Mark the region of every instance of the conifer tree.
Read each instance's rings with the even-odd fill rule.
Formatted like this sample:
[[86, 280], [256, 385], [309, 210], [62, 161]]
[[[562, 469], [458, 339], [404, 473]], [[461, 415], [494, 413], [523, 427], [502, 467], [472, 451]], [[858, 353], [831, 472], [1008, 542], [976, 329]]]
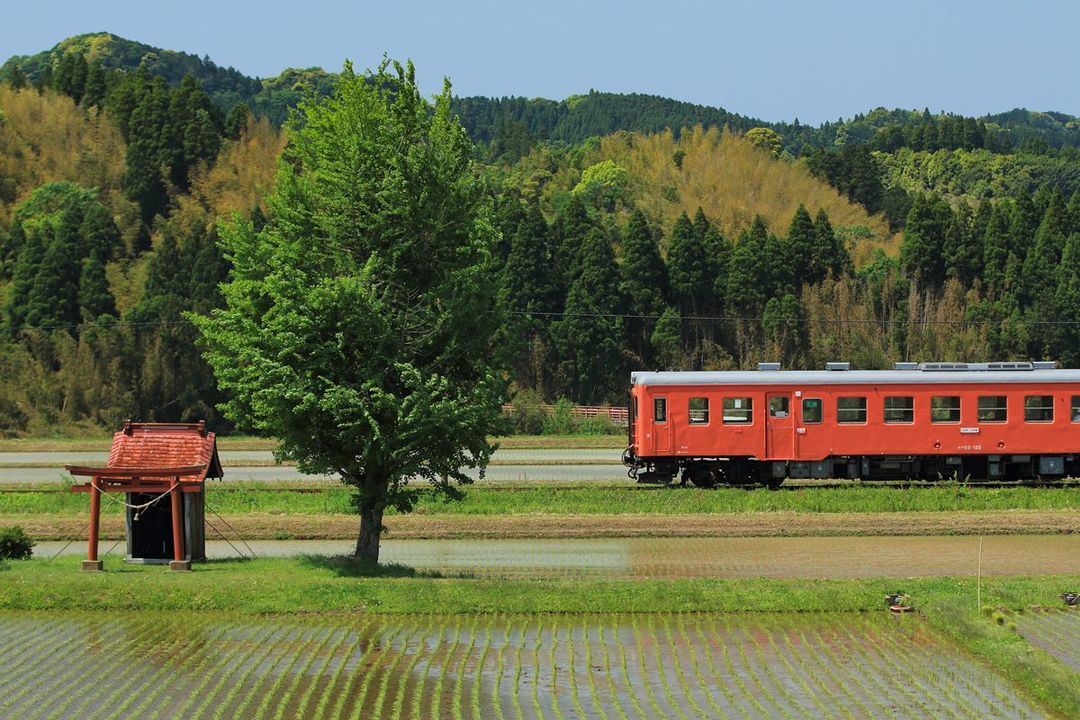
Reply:
[[1051, 350], [1050, 357], [1061, 361], [1065, 367], [1080, 367], [1080, 233], [1073, 233], [1068, 238], [1063, 254], [1060, 271], [1060, 276], [1055, 293], [1056, 319], [1072, 324], [1062, 324], [1054, 326], [1054, 344]]
[[162, 171], [168, 167], [168, 157], [162, 145], [164, 121], [167, 112], [166, 101], [166, 90], [161, 79], [157, 78], [143, 93], [130, 117], [129, 130], [129, 143], [126, 155], [126, 170], [123, 183], [127, 196], [141, 207], [143, 221], [149, 224], [153, 217], [166, 209], [167, 197]]
[[752, 317], [759, 315], [763, 309], [768, 296], [768, 268], [766, 254], [767, 228], [759, 216], [749, 229], [742, 234], [734, 247], [729, 271], [726, 302], [738, 315]]
[[813, 220], [804, 205], [800, 204], [793, 217], [787, 233], [788, 244], [791, 254], [798, 262], [793, 277], [796, 285], [811, 284], [817, 284], [827, 275], [828, 269], [816, 253], [816, 235]]
[[663, 370], [676, 370], [681, 368], [683, 363], [682, 338], [682, 321], [677, 310], [668, 306], [657, 321], [650, 338], [650, 342], [654, 350], [655, 355], [656, 369]]
[[6, 304], [4, 306], [6, 324], [10, 333], [15, 334], [27, 323], [27, 308], [33, 285], [45, 255], [47, 229], [39, 225], [30, 229], [26, 234], [12, 272], [12, 280]]
[[1004, 288], [1006, 264], [1009, 258], [1010, 234], [1010, 218], [1011, 214], [1009, 206], [1003, 202], [995, 205], [991, 211], [983, 239], [983, 265], [984, 269], [983, 276], [989, 296], [993, 299], [997, 297]]
[[[55, 328], [78, 324], [80, 317], [78, 306], [79, 270], [77, 229], [76, 218], [66, 217], [60, 224], [48, 245], [32, 284], [26, 306], [26, 324], [35, 327]], [[75, 213], [65, 213], [69, 216]]]
[[239, 102], [232, 107], [226, 118], [224, 126], [224, 133], [227, 138], [235, 141], [240, 139], [246, 131], [248, 123], [252, 115], [251, 111], [247, 104]]
[[920, 194], [915, 199], [905, 225], [904, 237], [901, 247], [901, 262], [905, 273], [923, 289], [940, 287], [944, 282], [945, 267], [943, 250], [946, 231], [951, 218], [951, 211], [946, 203], [939, 198]]
[[571, 285], [567, 298], [565, 314], [552, 328], [560, 359], [560, 373], [571, 398], [582, 404], [595, 404], [614, 401], [625, 381], [621, 353], [621, 344], [624, 332], [621, 315], [622, 307], [618, 291], [618, 272], [610, 243], [599, 229], [593, 229], [586, 236], [581, 248], [581, 272]]
[[[646, 316], [656, 316], [664, 311], [667, 286], [666, 268], [660, 255], [656, 236], [645, 215], [636, 208], [630, 218], [622, 244], [622, 263], [620, 267], [623, 291], [631, 315]], [[655, 321], [647, 317], [632, 317], [627, 320], [628, 336], [637, 358], [647, 367], [653, 357], [648, 343]]]
[[822, 278], [830, 274], [837, 277], [850, 270], [852, 264], [850, 256], [844, 242], [836, 233], [824, 208], [820, 208], [816, 215], [814, 223], [815, 248], [811, 261], [816, 273], [820, 274]]
[[82, 317], [87, 320], [94, 320], [103, 315], [115, 315], [116, 311], [114, 299], [110, 291], [105, 273], [104, 266], [96, 252], [82, 260], [78, 290], [77, 301]]
[[87, 107], [102, 107], [104, 103], [107, 90], [106, 73], [100, 61], [95, 61], [89, 65], [82, 101], [83, 105]]
[[554, 262], [563, 286], [568, 288], [580, 273], [580, 252], [586, 238], [596, 227], [579, 195], [572, 194], [564, 210], [556, 219], [555, 228], [557, 251], [554, 257]]
[[682, 314], [686, 316], [695, 315], [703, 311], [708, 307], [715, 273], [709, 273], [711, 262], [705, 247], [704, 239], [684, 211], [677, 219], [672, 230], [668, 251], [667, 265], [672, 298]]
[[981, 276], [984, 251], [982, 245], [982, 236], [976, 236], [975, 232], [973, 212], [967, 202], [961, 202], [951, 218], [946, 229], [944, 247], [945, 272], [947, 277], [955, 277], [966, 287], [971, 287], [976, 279]]

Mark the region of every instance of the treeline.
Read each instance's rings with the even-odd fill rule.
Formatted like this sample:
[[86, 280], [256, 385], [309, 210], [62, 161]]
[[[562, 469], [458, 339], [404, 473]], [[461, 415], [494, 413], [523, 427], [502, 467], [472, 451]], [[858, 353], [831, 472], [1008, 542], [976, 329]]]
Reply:
[[766, 123], [718, 108], [699, 105], [646, 94], [614, 94], [592, 90], [586, 95], [574, 96], [562, 101], [513, 97], [496, 98], [478, 97], [455, 98], [454, 108], [463, 126], [475, 142], [490, 149], [490, 158], [513, 162], [528, 152], [534, 143], [544, 141], [557, 141], [573, 145], [592, 137], [598, 137], [621, 131], [649, 134], [669, 129], [700, 127], [709, 128], [728, 128], [743, 132]]
[[1072, 367], [1080, 362], [1080, 193], [1067, 200], [1059, 192], [1046, 189], [993, 203], [951, 205], [937, 196], [921, 194], [913, 198], [898, 259], [878, 252], [873, 261], [857, 269], [825, 212], [799, 208], [786, 229], [776, 232], [758, 218], [734, 241], [700, 210], [692, 219], [683, 213], [670, 228], [660, 228], [639, 210], [629, 209], [623, 224], [610, 209], [575, 194], [549, 224], [535, 201], [512, 189], [500, 197], [502, 305], [507, 315], [500, 333], [515, 384], [550, 399], [565, 396], [583, 403], [620, 402], [629, 369], [725, 369], [753, 367], [758, 361], [779, 361], [789, 368], [820, 367], [828, 360], [850, 360], [862, 368], [883, 367], [897, 359], [944, 360], [1052, 358]]

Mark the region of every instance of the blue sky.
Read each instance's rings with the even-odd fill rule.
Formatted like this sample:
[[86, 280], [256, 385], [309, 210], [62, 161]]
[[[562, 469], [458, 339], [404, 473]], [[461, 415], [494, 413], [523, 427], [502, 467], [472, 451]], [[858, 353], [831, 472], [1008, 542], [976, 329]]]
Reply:
[[145, 0], [86, 2], [39, 0], [6, 5], [0, 27], [0, 57], [44, 50], [68, 35], [103, 30], [161, 47], [201, 54], [255, 76], [275, 75], [286, 66], [320, 66], [336, 70], [347, 57], [360, 68], [376, 64], [383, 53], [414, 60], [424, 89], [438, 91], [442, 76], [450, 76], [457, 94], [561, 98], [590, 90], [652, 93], [724, 108], [769, 120], [799, 120], [815, 124], [880, 106], [943, 110], [975, 115], [1021, 107], [1080, 114], [1080, 55], [1076, 48], [1080, 3], [1061, 0], [912, 0], [888, 2], [840, 0], [743, 0], [644, 2], [633, 0], [498, 2], [487, 0], [400, 3], [386, 2]]

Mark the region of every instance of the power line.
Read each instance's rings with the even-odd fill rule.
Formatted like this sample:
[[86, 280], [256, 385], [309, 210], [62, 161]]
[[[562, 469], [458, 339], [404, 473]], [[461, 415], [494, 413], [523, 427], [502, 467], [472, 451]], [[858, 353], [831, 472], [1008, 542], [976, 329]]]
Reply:
[[[800, 317], [785, 317], [771, 318], [771, 322], [791, 324], [881, 325], [973, 326], [982, 325], [1063, 326], [1080, 326], [1080, 320], [1033, 320], [1010, 318], [995, 320], [964, 319], [958, 320], [891, 318], [887, 319]], [[11, 332], [67, 330], [108, 329], [119, 327], [147, 327], [185, 325], [193, 325], [192, 320], [128, 321], [118, 320], [114, 322], [16, 326]], [[550, 318], [594, 318], [640, 320], [659, 320], [663, 315], [639, 313], [604, 313], [503, 311], [508, 315], [523, 317]], [[763, 316], [709, 315], [675, 315], [675, 320], [696, 322], [742, 322], [765, 323]]]
[[[780, 317], [771, 319], [779, 323], [804, 323], [884, 325], [895, 324], [939, 325], [996, 325], [1005, 324], [1028, 325], [1080, 325], [1080, 321], [1058, 320], [1041, 321], [1008, 318], [999, 320], [949, 320], [927, 319], [880, 319], [834, 318]], [[539, 317], [582, 317], [616, 319], [648, 319], [657, 320], [664, 316], [653, 314], [602, 313], [533, 312], [521, 311], [506, 311], [509, 315]], [[762, 316], [691, 316], [677, 315], [676, 319], [687, 321], [726, 322], [765, 322]]]

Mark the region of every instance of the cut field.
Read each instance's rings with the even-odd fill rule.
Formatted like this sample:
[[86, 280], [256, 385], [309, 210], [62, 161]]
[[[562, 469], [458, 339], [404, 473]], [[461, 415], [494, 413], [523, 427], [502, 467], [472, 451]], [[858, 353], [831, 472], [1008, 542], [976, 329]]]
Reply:
[[675, 718], [708, 717], [783, 718], [882, 717], [1035, 718], [1048, 716], [1002, 677], [988, 671], [917, 618], [840, 614], [765, 617], [673, 614], [558, 616], [471, 616], [265, 618], [259, 621], [184, 613], [166, 618], [145, 613], [123, 618], [101, 614], [0, 614], [0, 655], [8, 669], [0, 680], [0, 713], [6, 717], [45, 718], [379, 717], [388, 718]]

